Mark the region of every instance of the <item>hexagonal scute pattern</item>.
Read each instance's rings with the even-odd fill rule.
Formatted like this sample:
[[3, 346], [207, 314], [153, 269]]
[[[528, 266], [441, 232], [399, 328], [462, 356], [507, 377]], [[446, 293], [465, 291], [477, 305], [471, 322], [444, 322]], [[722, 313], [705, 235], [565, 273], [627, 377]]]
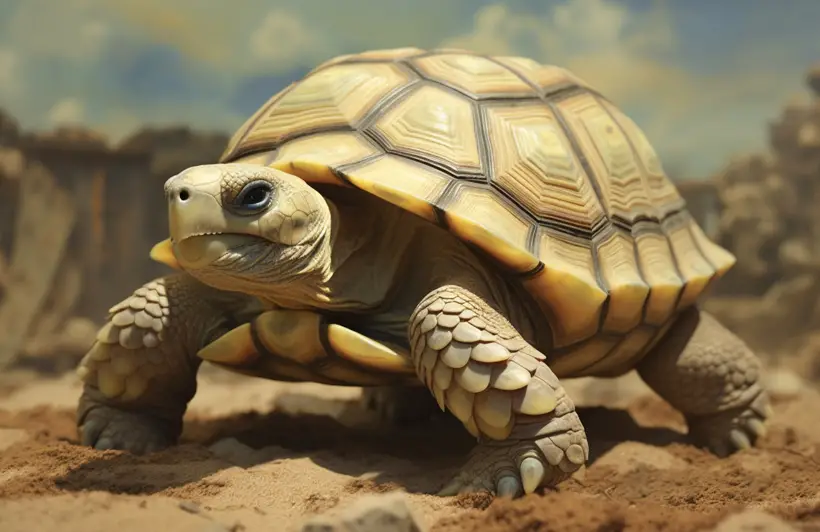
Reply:
[[529, 252], [527, 242], [533, 224], [527, 216], [493, 190], [489, 185], [459, 181], [439, 206], [443, 209], [450, 230], [466, 241], [471, 242], [491, 253], [494, 257], [507, 266], [517, 271], [525, 272], [538, 266], [538, 258]]
[[338, 184], [340, 179], [331, 169], [369, 159], [383, 153], [360, 133], [349, 131], [342, 132], [323, 132], [302, 137], [286, 142], [280, 146], [272, 160], [267, 163], [289, 173], [299, 174], [302, 168], [309, 167], [313, 169], [311, 181]]
[[257, 144], [274, 145], [288, 138], [309, 132], [341, 127], [353, 127], [386, 95], [408, 83], [411, 77], [397, 65], [378, 63], [368, 64], [342, 64], [329, 67], [305, 78], [271, 106], [259, 119], [240, 145], [240, 149], [247, 149]]
[[692, 303], [711, 281], [735, 263], [733, 256], [708, 239], [683, 208], [684, 203], [643, 132], [626, 115], [569, 71], [522, 57], [489, 57], [458, 50], [398, 48], [335, 57], [269, 100], [233, 135], [223, 161], [238, 160], [277, 167], [313, 183], [349, 184], [436, 223], [495, 257], [500, 266], [521, 275], [522, 283], [550, 319], [557, 356], [555, 368], [574, 371], [617, 368], [646, 347], [654, 328], [664, 326], [677, 310]]
[[641, 275], [635, 253], [635, 244], [630, 233], [611, 226], [608, 230], [603, 232], [594, 244], [597, 250], [599, 275], [609, 292], [609, 303], [602, 327], [603, 331], [611, 333], [624, 334], [638, 326], [642, 322], [644, 304], [649, 293], [649, 288]]
[[657, 210], [651, 202], [647, 179], [629, 141], [620, 127], [591, 92], [577, 95], [557, 102], [556, 107], [564, 118], [590, 165], [599, 188], [608, 214], [630, 223], [639, 217], [657, 217]]
[[665, 174], [659, 157], [641, 129], [627, 116], [615, 106], [608, 102], [602, 100], [602, 105], [607, 109], [632, 142], [647, 176], [650, 196], [653, 205], [659, 212], [660, 217], [664, 217], [671, 213], [684, 207], [685, 203], [678, 190]]
[[541, 104], [508, 106], [494, 105], [485, 108], [486, 122], [491, 146], [491, 159], [493, 163], [492, 181], [497, 186], [505, 190], [541, 222], [551, 222], [591, 232], [604, 218], [604, 212], [584, 170], [555, 117], [548, 107]]
[[423, 85], [393, 106], [376, 121], [370, 130], [385, 142], [392, 151], [423, 160], [436, 160], [458, 174], [480, 174], [482, 170], [478, 141], [476, 137], [474, 110], [472, 102], [466, 97], [460, 96], [443, 88], [432, 85]]
[[436, 200], [440, 197], [452, 178], [429, 166], [393, 155], [387, 155], [373, 160], [346, 173], [347, 179], [357, 187], [430, 221], [436, 223], [437, 217], [433, 206]]
[[681, 277], [686, 283], [677, 306], [681, 309], [693, 304], [709, 283], [716, 270], [703, 255], [699, 250], [689, 226], [693, 221], [687, 213], [679, 213], [664, 220], [661, 227], [669, 242]]
[[360, 62], [363, 61], [383, 62], [396, 61], [422, 54], [424, 50], [412, 47], [407, 47], [403, 48], [387, 49], [365, 51], [359, 54], [346, 54], [333, 57], [315, 67], [308, 75], [312, 74], [328, 67], [339, 64]]
[[545, 65], [526, 57], [505, 56], [507, 57], [497, 57], [496, 60], [519, 74], [541, 89], [540, 93], [549, 93], [567, 86], [574, 85], [586, 88], [590, 88], [586, 82], [567, 70], [563, 68], [553, 65]]
[[475, 55], [453, 54], [439, 54], [416, 59], [410, 62], [426, 77], [441, 82], [478, 99], [490, 97], [537, 97], [537, 93], [531, 86], [510, 70], [487, 58]]

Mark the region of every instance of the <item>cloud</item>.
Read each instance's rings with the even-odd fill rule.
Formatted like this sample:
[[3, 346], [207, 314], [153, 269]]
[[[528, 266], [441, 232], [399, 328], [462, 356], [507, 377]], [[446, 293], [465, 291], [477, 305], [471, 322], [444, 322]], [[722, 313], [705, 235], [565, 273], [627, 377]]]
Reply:
[[[298, 63], [305, 67], [312, 66], [333, 56], [376, 48], [411, 46], [431, 47], [441, 41], [442, 37], [465, 28], [473, 11], [472, 0], [346, 0], [342, 1], [310, 0], [242, 0], [240, 9], [237, 3], [223, 0], [208, 2], [200, 0], [62, 0], [66, 3], [87, 2], [104, 18], [130, 28], [155, 43], [171, 46], [193, 61], [211, 64], [216, 68], [249, 75], [270, 75], [289, 71]], [[255, 49], [269, 55], [273, 49], [278, 62], [251, 60]], [[266, 25], [283, 33], [278, 38], [264, 37]], [[295, 60], [289, 53], [296, 54]]]
[[80, 0], [55, 2], [51, 0], [26, 0], [21, 2], [11, 18], [6, 23], [7, 39], [14, 44], [15, 49], [22, 53], [44, 55], [74, 60], [91, 60], [99, 54], [110, 36], [111, 29], [104, 19], [96, 13], [91, 2]]
[[244, 0], [240, 2], [189, 0], [0, 0], [0, 102], [28, 128], [51, 127], [50, 112], [71, 96], [83, 103], [83, 121], [116, 137], [141, 124], [187, 124], [193, 127], [231, 131], [274, 93], [329, 57], [379, 48], [457, 46], [497, 55], [518, 55], [566, 67], [601, 90], [643, 128], [668, 167], [683, 168], [692, 175], [705, 175], [721, 165], [731, 153], [765, 146], [766, 123], [779, 112], [779, 105], [803, 83], [803, 69], [820, 54], [815, 22], [820, 14], [820, 1], [792, 0], [788, 11], [769, 3], [728, 0], [704, 8], [696, 3], [665, 0], [347, 0], [338, 3], [325, 0]]
[[257, 29], [250, 34], [249, 41], [249, 49], [252, 59], [277, 70], [285, 70], [299, 64], [303, 61], [311, 59], [322, 46], [321, 38], [298, 16], [291, 11], [280, 8], [275, 8], [268, 12]]
[[763, 105], [773, 105], [773, 95], [781, 96], [788, 89], [787, 76], [779, 70], [789, 54], [767, 39], [737, 51], [738, 57], [724, 62], [721, 69], [707, 73], [696, 71], [681, 51], [681, 42], [668, 1], [655, 1], [646, 10], [629, 9], [625, 4], [609, 0], [565, 0], [539, 15], [512, 11], [501, 3], [487, 6], [478, 11], [471, 31], [444, 41], [443, 45], [467, 48], [494, 55], [524, 55], [548, 64], [554, 64], [567, 68], [599, 90], [631, 116], [645, 132], [668, 166], [703, 174], [720, 164], [729, 151], [762, 147], [765, 140], [760, 112]]
[[663, 4], [655, 4], [649, 10], [639, 13], [631, 12], [625, 5], [603, 0], [570, 0], [553, 8], [541, 16], [514, 12], [502, 4], [494, 4], [483, 8], [476, 15], [472, 32], [446, 40], [443, 45], [465, 48], [496, 55], [526, 55], [545, 63], [563, 66], [600, 88], [607, 96], [623, 105], [642, 100], [650, 93], [679, 105], [692, 83], [688, 73], [669, 58], [674, 50], [676, 39], [674, 28]]
[[72, 125], [77, 125], [85, 122], [85, 106], [83, 102], [76, 98], [65, 98], [56, 103], [48, 112], [48, 118], [50, 123], [55, 126]]

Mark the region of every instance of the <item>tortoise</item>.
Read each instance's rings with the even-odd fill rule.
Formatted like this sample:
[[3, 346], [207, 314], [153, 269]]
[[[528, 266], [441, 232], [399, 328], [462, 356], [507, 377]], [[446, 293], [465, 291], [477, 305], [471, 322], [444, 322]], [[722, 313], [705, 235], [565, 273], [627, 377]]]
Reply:
[[698, 305], [702, 295], [736, 263], [733, 255], [710, 240], [689, 212], [642, 130], [613, 103], [571, 71], [527, 58], [480, 55], [467, 50], [400, 48], [335, 57], [269, 99], [236, 131], [217, 163], [189, 167], [164, 184], [171, 237], [152, 248], [151, 257], [180, 270], [146, 283], [113, 308], [78, 370], [85, 384], [78, 408], [78, 428], [84, 445], [144, 454], [176, 443], [187, 404], [195, 393], [197, 369], [204, 360], [243, 374], [278, 380], [364, 387], [363, 400], [389, 420], [419, 421], [432, 406], [451, 412], [478, 441], [462, 469], [439, 493], [445, 495], [480, 490], [513, 497], [562, 482], [586, 463], [590, 452], [584, 428], [560, 379], [588, 376], [611, 378], [633, 370], [656, 392], [685, 416], [692, 440], [721, 456], [752, 446], [763, 433], [772, 408], [760, 381], [761, 365], [750, 349]]

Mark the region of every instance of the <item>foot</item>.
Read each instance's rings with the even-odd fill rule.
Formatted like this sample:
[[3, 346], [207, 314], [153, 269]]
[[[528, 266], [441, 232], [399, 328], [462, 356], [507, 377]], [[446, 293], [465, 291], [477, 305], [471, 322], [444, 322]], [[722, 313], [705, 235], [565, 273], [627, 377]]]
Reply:
[[76, 410], [82, 444], [101, 449], [128, 450], [138, 454], [156, 450], [174, 443], [181, 429], [183, 414], [196, 389], [196, 373], [201, 360], [195, 355], [211, 332], [220, 329], [225, 321], [226, 304], [216, 298], [213, 291], [184, 274], [175, 274], [146, 283], [112, 308], [107, 321], [97, 334], [97, 338], [78, 367], [78, 373], [85, 385]]
[[409, 336], [412, 354], [420, 379], [429, 387], [442, 409], [450, 411], [481, 444], [470, 456], [462, 472], [440, 492], [446, 495], [485, 489], [500, 495], [516, 495], [533, 492], [538, 486], [554, 485], [568, 477], [587, 461], [588, 445], [584, 429], [572, 403], [558, 379], [545, 362], [545, 355], [529, 344], [503, 315], [474, 293], [460, 286], [450, 285], [433, 291], [418, 306], [411, 321]]
[[461, 472], [439, 492], [440, 497], [479, 491], [488, 491], [498, 496], [518, 497], [523, 493], [532, 493], [540, 486], [554, 486], [566, 479], [588, 461], [589, 449], [584, 430], [576, 413], [572, 412], [560, 417], [556, 417], [538, 432], [550, 434], [535, 440], [528, 440], [484, 443], [475, 448]]
[[79, 427], [82, 445], [87, 445], [99, 450], [115, 449], [128, 451], [139, 455], [158, 451], [172, 445], [174, 440], [169, 434], [170, 430], [161, 420], [153, 419], [146, 415], [133, 413], [106, 406], [100, 406], [90, 410]]
[[768, 395], [765, 391], [761, 392], [748, 406], [729, 410], [706, 416], [688, 416], [687, 421], [691, 437], [695, 442], [708, 448], [717, 456], [724, 457], [736, 451], [750, 448], [755, 445], [758, 439], [764, 436], [766, 431], [765, 423], [771, 415], [771, 408]]
[[641, 377], [656, 393], [685, 415], [690, 434], [695, 443], [705, 446], [719, 456], [726, 456], [738, 450], [751, 447], [765, 431], [765, 423], [771, 414], [768, 395], [760, 383], [763, 369], [759, 360], [744, 342], [725, 328], [711, 315], [696, 308], [690, 308], [682, 313], [664, 338], [636, 367]]

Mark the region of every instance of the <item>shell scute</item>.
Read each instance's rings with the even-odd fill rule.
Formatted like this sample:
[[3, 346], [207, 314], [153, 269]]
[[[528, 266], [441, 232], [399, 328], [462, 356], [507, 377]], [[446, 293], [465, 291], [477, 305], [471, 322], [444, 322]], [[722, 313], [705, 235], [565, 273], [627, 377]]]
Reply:
[[[550, 322], [555, 352], [550, 361], [558, 375], [598, 368], [608, 372], [619, 359], [628, 364], [635, 350], [645, 349], [678, 312], [691, 305], [735, 263], [732, 255], [709, 239], [688, 213], [684, 200], [665, 174], [658, 155], [636, 123], [584, 81], [565, 69], [521, 57], [485, 56], [462, 50], [401, 49], [372, 51], [332, 59], [270, 99], [235, 133], [221, 162], [243, 161], [273, 166], [311, 182], [356, 187], [441, 226], [487, 253], [507, 274], [518, 275]], [[473, 378], [463, 351], [454, 346], [442, 356], [454, 379]], [[461, 315], [462, 321], [452, 329], [453, 341], [478, 341], [485, 332], [469, 324], [475, 316]], [[459, 403], [448, 388], [439, 400]], [[509, 386], [518, 385], [524, 374], [511, 374]], [[437, 375], [442, 384], [449, 374], [442, 368]], [[487, 361], [502, 354], [487, 353]], [[445, 318], [448, 328], [456, 319]]]

